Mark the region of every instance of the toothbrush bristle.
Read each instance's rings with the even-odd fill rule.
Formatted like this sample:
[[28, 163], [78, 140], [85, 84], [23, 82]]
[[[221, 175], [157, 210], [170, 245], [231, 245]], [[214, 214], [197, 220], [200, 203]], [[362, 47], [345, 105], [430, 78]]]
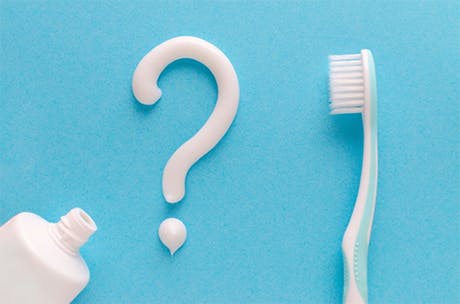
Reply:
[[361, 54], [350, 54], [348, 55], [335, 55], [329, 56], [330, 81], [329, 85], [330, 89], [330, 104], [331, 114], [339, 114], [360, 113], [363, 111], [364, 101], [364, 85], [363, 70]]

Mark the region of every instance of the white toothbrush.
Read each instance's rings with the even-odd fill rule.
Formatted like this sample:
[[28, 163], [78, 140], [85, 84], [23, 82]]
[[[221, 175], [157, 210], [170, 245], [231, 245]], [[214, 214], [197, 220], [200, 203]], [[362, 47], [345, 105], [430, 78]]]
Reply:
[[364, 141], [362, 171], [358, 195], [352, 215], [343, 237], [342, 245], [344, 265], [344, 287], [343, 302], [348, 304], [367, 303], [367, 256], [375, 205], [377, 185], [377, 98], [375, 68], [372, 53], [368, 50], [362, 50], [360, 54], [330, 56], [330, 86], [331, 114], [338, 114], [361, 113], [364, 131]]

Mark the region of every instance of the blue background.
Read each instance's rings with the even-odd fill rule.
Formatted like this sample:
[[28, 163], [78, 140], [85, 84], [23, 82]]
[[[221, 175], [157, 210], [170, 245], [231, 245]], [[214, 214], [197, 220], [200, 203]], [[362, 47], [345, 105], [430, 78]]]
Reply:
[[[359, 115], [328, 116], [328, 54], [356, 53], [369, 47], [375, 55], [379, 95], [379, 189], [369, 259], [369, 298], [372, 303], [459, 303], [460, 257], [459, 93], [460, 7], [453, 2], [216, 2], [83, 1], [1, 1], [0, 142], [0, 223], [27, 209], [54, 222], [74, 206], [82, 207], [96, 220], [99, 230], [82, 251], [92, 271], [91, 282], [74, 303], [340, 303], [343, 283], [340, 244], [357, 193], [362, 155], [361, 120]], [[132, 96], [130, 80], [137, 63], [153, 46], [178, 35], [192, 35], [204, 38], [222, 49], [232, 61], [239, 77], [241, 93], [239, 110], [233, 125], [219, 145], [192, 168], [187, 179], [187, 197], [178, 205], [170, 206], [162, 199], [161, 180], [163, 167], [176, 148], [199, 129], [213, 109], [217, 94], [215, 82], [208, 69], [193, 61], [181, 60], [166, 68], [159, 82], [164, 97], [153, 107], [139, 105]], [[185, 246], [172, 259], [155, 234], [161, 220], [174, 215], [185, 221], [190, 235]]]

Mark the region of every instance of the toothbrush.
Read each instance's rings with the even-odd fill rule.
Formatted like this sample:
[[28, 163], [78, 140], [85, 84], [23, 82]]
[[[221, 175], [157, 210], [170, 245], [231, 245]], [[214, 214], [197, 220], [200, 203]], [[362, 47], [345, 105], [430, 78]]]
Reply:
[[368, 248], [375, 206], [377, 183], [377, 98], [375, 68], [372, 53], [368, 50], [362, 50], [360, 54], [344, 55], [334, 55], [329, 57], [330, 65], [330, 104], [331, 114], [340, 114], [361, 113], [363, 122], [364, 136], [363, 161], [359, 190], [353, 212], [343, 237], [342, 246], [344, 266], [344, 281], [343, 302], [348, 304], [367, 303], [368, 299], [367, 293], [367, 262]]

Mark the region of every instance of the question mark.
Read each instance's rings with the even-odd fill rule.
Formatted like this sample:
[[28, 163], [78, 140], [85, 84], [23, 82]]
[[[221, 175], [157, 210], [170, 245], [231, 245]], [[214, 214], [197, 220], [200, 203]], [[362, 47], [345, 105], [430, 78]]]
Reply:
[[239, 85], [236, 73], [231, 63], [224, 53], [211, 43], [199, 38], [188, 36], [181, 36], [166, 41], [154, 48], [142, 58], [135, 70], [132, 81], [133, 94], [139, 102], [146, 105], [153, 105], [161, 96], [161, 91], [157, 85], [158, 78], [163, 70], [171, 63], [180, 59], [193, 59], [205, 65], [211, 72], [215, 78], [218, 89], [218, 98], [214, 109], [206, 122], [197, 133], [178, 148], [168, 161], [163, 172], [163, 195], [168, 203], [177, 203], [185, 196], [185, 182], [186, 176], [191, 166], [214, 147], [227, 132], [236, 114], [239, 101]]

